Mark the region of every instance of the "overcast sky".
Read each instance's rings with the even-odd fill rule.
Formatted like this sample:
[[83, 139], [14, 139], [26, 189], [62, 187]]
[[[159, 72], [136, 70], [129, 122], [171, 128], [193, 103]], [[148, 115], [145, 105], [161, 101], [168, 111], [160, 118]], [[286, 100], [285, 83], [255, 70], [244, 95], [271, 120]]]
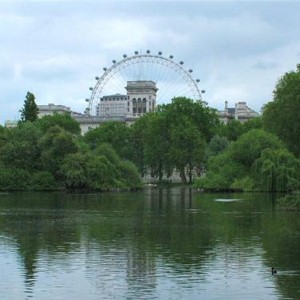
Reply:
[[124, 53], [133, 54], [135, 50], [144, 51], [151, 48], [152, 52], [162, 51], [166, 55], [173, 54], [176, 59], [184, 60], [185, 64], [192, 67], [195, 73], [201, 80], [201, 89], [205, 89], [206, 93], [203, 98], [211, 107], [222, 109], [226, 99], [232, 107], [237, 101], [246, 101], [249, 106], [259, 112], [262, 106], [272, 99], [272, 92], [277, 81], [285, 72], [295, 69], [300, 60], [300, 1], [189, 1], [89, 1], [0, 1], [0, 123], [4, 124], [5, 120], [19, 120], [19, 110], [23, 104], [27, 90], [35, 94], [37, 104], [45, 104], [52, 103], [65, 105], [82, 113], [86, 106], [84, 99], [90, 96], [89, 87], [95, 84], [94, 76], [102, 73], [102, 67], [111, 65], [112, 59], [121, 59]]

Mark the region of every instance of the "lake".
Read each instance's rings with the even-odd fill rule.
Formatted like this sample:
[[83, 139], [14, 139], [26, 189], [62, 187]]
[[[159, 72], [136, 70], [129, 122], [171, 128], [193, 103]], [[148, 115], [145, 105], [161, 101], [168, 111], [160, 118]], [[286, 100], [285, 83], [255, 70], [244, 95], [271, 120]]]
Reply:
[[[276, 206], [275, 198], [267, 194], [204, 194], [189, 188], [177, 187], [160, 189], [152, 187], [133, 193], [71, 194], [55, 193], [0, 193], [0, 299], [173, 299], [300, 299], [300, 222], [299, 213], [279, 211]], [[272, 265], [278, 270], [276, 275], [271, 274]]]

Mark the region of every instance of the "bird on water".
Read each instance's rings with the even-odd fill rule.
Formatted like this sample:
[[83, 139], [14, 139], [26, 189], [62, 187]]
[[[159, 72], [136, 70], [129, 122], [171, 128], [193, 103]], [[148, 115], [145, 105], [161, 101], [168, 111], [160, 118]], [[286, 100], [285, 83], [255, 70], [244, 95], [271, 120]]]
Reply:
[[278, 274], [277, 273], [277, 271], [273, 266], [271, 270], [272, 275]]

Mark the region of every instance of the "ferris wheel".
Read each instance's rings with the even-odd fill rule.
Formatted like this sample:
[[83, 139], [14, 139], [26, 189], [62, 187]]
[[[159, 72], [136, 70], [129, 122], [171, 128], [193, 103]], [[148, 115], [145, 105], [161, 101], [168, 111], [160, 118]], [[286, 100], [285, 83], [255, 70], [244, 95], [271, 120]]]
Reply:
[[109, 67], [104, 67], [102, 75], [95, 77], [96, 83], [94, 87], [90, 87], [91, 93], [90, 98], [87, 98], [88, 106], [86, 113], [91, 116], [95, 115], [96, 107], [103, 96], [120, 94], [121, 95], [126, 94], [126, 85], [128, 81], [152, 81], [156, 83], [157, 91], [156, 104], [170, 103], [172, 98], [184, 96], [194, 100], [202, 102], [202, 94], [206, 92], [199, 88], [200, 79], [194, 79], [192, 75], [194, 69], [185, 69], [183, 61], [175, 62], [173, 55], [164, 56], [160, 50], [157, 54], [152, 54], [149, 49], [144, 54], [136, 51], [131, 56], [124, 54], [122, 60], [112, 60], [112, 65]]

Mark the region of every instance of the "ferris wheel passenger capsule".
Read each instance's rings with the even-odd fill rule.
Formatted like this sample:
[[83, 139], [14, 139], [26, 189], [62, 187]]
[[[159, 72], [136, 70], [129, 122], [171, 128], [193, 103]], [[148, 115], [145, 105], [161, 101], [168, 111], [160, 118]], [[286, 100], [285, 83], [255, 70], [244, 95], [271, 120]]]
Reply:
[[107, 71], [107, 68], [105, 67], [102, 69], [105, 71]]
[[159, 50], [158, 55], [162, 55], [162, 52], [160, 51]]
[[183, 65], [185, 63], [182, 61], [180, 61], [180, 65]]
[[206, 91], [204, 90], [200, 90], [202, 91], [200, 92], [204, 94]]
[[191, 69], [189, 69], [189, 73], [192, 73], [194, 71]]
[[147, 50], [146, 53], [149, 54], [150, 54], [150, 50]]
[[169, 58], [172, 59], [173, 59], [173, 55], [170, 55]]
[[123, 54], [123, 58], [127, 58], [127, 55], [125, 54]]
[[133, 52], [136, 54], [134, 55], [138, 55], [138, 51]]
[[89, 87], [89, 91], [90, 89], [92, 92], [93, 88], [94, 87]]
[[196, 79], [196, 82], [199, 83], [200, 81], [200, 79]]
[[89, 98], [86, 98], [85, 101], [88, 102], [89, 102]]
[[112, 63], [115, 64], [116, 62], [116, 60], [112, 60]]
[[99, 77], [97, 76], [94, 78], [97, 80], [99, 80]]

